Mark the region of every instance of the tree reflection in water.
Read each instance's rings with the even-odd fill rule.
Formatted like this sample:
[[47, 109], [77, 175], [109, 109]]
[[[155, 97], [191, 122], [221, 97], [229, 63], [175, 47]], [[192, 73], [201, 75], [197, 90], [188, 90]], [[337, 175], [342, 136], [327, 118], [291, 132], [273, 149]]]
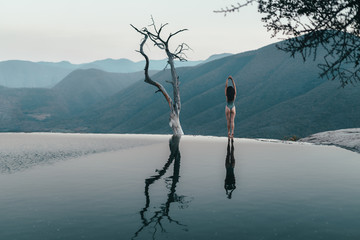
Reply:
[[[235, 182], [235, 178], [234, 169], [235, 165], [234, 150], [234, 142], [232, 138], [231, 140], [231, 144], [230, 143], [230, 137], [228, 140], [227, 151], [227, 153], [225, 161], [226, 175], [224, 186], [226, 193], [227, 197], [230, 199], [231, 199], [233, 191], [236, 189]], [[230, 144], [231, 146], [231, 148], [230, 149]]]
[[[161, 170], [155, 170], [158, 174], [150, 177], [145, 180], [145, 206], [139, 213], [142, 221], [142, 225], [137, 232], [135, 232], [133, 239], [137, 238], [141, 232], [147, 229], [151, 229], [152, 233], [152, 238], [155, 239], [157, 231], [166, 232], [164, 225], [164, 220], [167, 220], [168, 223], [174, 223], [179, 226], [186, 228], [186, 226], [178, 221], [173, 219], [170, 215], [170, 208], [171, 204], [175, 202], [179, 204], [181, 208], [185, 208], [190, 201], [186, 200], [184, 196], [180, 196], [176, 194], [176, 187], [180, 177], [179, 173], [180, 171], [180, 159], [181, 159], [179, 147], [180, 140], [181, 136], [174, 136], [169, 140], [170, 155], [167, 161]], [[153, 184], [163, 176], [164, 176], [170, 166], [174, 161], [173, 176], [165, 179], [166, 187], [169, 191], [166, 201], [156, 208], [156, 210], [150, 212], [149, 209], [151, 201], [150, 196], [150, 186]]]

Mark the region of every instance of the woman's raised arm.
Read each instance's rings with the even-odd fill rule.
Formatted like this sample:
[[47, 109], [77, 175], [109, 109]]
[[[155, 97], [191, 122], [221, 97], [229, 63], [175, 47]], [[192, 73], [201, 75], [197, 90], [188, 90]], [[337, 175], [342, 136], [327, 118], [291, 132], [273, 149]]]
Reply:
[[235, 91], [234, 96], [236, 96], [236, 87], [235, 82], [232, 77], [233, 76], [229, 76], [228, 79], [230, 78], [231, 80]]
[[228, 82], [228, 78], [226, 80], [225, 91], [225, 95], [227, 98], [227, 92]]

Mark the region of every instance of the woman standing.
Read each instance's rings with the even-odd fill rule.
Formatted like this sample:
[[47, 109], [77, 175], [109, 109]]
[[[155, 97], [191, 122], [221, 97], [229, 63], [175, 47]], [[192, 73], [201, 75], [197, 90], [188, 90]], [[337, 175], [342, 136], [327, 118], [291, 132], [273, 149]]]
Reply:
[[[236, 113], [235, 105], [234, 103], [236, 96], [236, 86], [232, 76], [229, 76], [226, 80], [225, 92], [226, 100], [225, 114], [226, 116], [227, 122], [228, 136], [229, 138], [233, 138], [234, 134], [234, 125], [235, 127], [234, 121]], [[232, 85], [234, 86], [228, 86], [228, 82], [229, 78], [232, 82]]]

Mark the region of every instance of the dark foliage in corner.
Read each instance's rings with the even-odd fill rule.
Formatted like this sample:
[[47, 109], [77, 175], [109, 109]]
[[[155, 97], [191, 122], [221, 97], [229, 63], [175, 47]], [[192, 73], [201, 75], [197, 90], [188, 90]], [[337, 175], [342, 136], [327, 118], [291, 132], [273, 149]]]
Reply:
[[296, 53], [300, 53], [304, 61], [309, 58], [316, 58], [317, 52], [325, 50], [324, 61], [318, 65], [321, 70], [320, 76], [333, 80], [338, 79], [343, 87], [349, 84], [353, 84], [360, 81], [360, 66], [359, 62], [360, 56], [360, 0], [300, 0], [296, 1], [290, 0], [246, 0], [246, 2], [237, 4], [227, 8], [215, 11], [216, 12], [225, 14], [236, 11], [251, 4], [257, 4], [259, 12], [265, 15], [262, 19], [268, 31], [272, 32], [273, 37], [279, 34], [283, 34], [289, 36], [288, 41], [282, 43], [278, 48], [290, 53], [293, 57]]

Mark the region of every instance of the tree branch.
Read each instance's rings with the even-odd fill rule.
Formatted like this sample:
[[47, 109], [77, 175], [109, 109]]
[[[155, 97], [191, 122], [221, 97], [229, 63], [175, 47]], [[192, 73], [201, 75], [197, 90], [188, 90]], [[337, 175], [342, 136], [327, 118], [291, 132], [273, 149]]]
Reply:
[[170, 34], [167, 39], [166, 42], [166, 44], [168, 44], [171, 38], [179, 33], [184, 32], [182, 31], [186, 31], [189, 29], [183, 29], [179, 30], [173, 34]]
[[247, 6], [253, 3], [253, 2], [257, 2], [259, 0], [248, 0], [243, 4], [237, 3], [237, 6], [233, 5], [232, 4], [230, 8], [226, 7], [226, 9], [221, 8], [220, 10], [215, 10], [212, 12], [217, 13], [224, 13], [225, 17], [227, 13], [236, 12], [234, 11], [239, 11], [240, 8]]
[[147, 30], [145, 29], [142, 31], [138, 29], [134, 26], [131, 24], [130, 24], [135, 30], [144, 36], [144, 37], [140, 45], [140, 49], [138, 52], [144, 57], [146, 62], [144, 70], [145, 74], [145, 82], [154, 86], [158, 88], [157, 92], [161, 91], [169, 105], [170, 109], [172, 108], [172, 100], [169, 95], [166, 91], [164, 87], [159, 83], [151, 79], [148, 72], [149, 70], [149, 59], [147, 55], [145, 53], [143, 49], [143, 47], [146, 42], [148, 38], [148, 35], [146, 34]]

